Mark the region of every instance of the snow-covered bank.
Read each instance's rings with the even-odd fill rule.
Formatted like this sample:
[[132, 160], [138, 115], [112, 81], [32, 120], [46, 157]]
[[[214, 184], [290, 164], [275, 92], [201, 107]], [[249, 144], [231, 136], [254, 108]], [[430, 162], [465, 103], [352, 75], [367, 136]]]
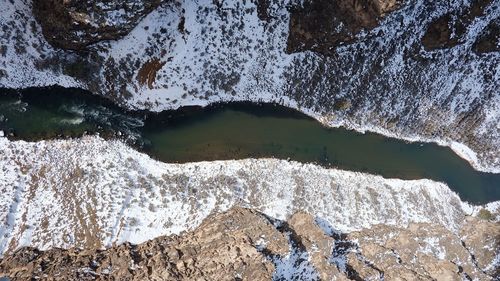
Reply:
[[441, 146], [448, 147], [460, 157], [469, 162], [475, 170], [491, 173], [500, 173], [500, 166], [497, 167], [496, 163], [500, 163], [500, 155], [494, 159], [494, 165], [488, 165], [479, 159], [477, 153], [465, 144], [449, 139], [446, 140], [441, 138], [431, 138], [414, 133], [415, 134], [407, 134], [397, 133], [382, 127], [375, 126], [370, 124], [357, 124], [344, 119], [339, 119], [334, 116], [327, 116], [319, 114], [313, 110], [303, 109], [297, 106], [293, 103], [286, 103], [285, 106], [296, 109], [320, 122], [325, 126], [330, 127], [342, 127], [362, 133], [371, 132], [383, 135], [387, 137], [401, 139], [410, 142], [418, 142], [435, 143]]
[[2, 253], [23, 246], [29, 245], [41, 248], [79, 246], [103, 246], [126, 241], [137, 243], [162, 235], [177, 233], [196, 227], [207, 216], [213, 212], [222, 211], [236, 205], [254, 208], [271, 216], [284, 219], [298, 210], [305, 210], [328, 222], [340, 231], [353, 231], [376, 224], [405, 225], [411, 222], [430, 222], [440, 224], [455, 232], [466, 216], [479, 208], [463, 202], [446, 185], [428, 180], [405, 181], [366, 174], [325, 168], [313, 165], [272, 159], [255, 159], [177, 164], [168, 164], [156, 161], [118, 141], [106, 141], [98, 137], [87, 137], [79, 139], [34, 142], [10, 141], [4, 137], [0, 138], [0, 191], [3, 195], [0, 202], [0, 219], [6, 222], [0, 229], [0, 249]]

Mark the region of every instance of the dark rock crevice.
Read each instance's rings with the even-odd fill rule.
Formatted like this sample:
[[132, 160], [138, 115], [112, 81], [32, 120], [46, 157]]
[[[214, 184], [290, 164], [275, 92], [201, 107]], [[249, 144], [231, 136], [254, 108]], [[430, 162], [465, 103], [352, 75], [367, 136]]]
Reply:
[[333, 1], [329, 0], [311, 0], [305, 2], [303, 6], [294, 6], [290, 8], [289, 36], [287, 42], [287, 53], [292, 53], [310, 50], [326, 55], [334, 55], [336, 47], [353, 41], [356, 35], [363, 30], [370, 30], [376, 27], [379, 23], [380, 19], [390, 12], [396, 9], [400, 6], [400, 1], [392, 0], [359, 0], [351, 1], [337, 0]]
[[49, 0], [33, 0], [33, 13], [36, 19], [41, 25], [43, 34], [47, 41], [55, 47], [64, 49], [75, 50], [84, 50], [90, 45], [105, 40], [116, 40], [128, 34], [137, 24], [141, 19], [152, 11], [162, 3], [162, 0], [107, 1]]
[[[422, 44], [426, 50], [430, 51], [431, 50], [449, 48], [456, 46], [462, 43], [470, 25], [477, 17], [481, 17], [485, 15], [485, 10], [492, 2], [492, 0], [474, 0], [470, 7], [466, 8], [461, 11], [450, 12], [443, 15], [431, 22], [422, 38]], [[490, 22], [490, 26], [486, 28], [482, 37], [475, 43], [473, 48], [477, 53], [490, 52], [495, 50], [494, 37], [498, 37], [498, 29], [495, 31], [495, 24]]]

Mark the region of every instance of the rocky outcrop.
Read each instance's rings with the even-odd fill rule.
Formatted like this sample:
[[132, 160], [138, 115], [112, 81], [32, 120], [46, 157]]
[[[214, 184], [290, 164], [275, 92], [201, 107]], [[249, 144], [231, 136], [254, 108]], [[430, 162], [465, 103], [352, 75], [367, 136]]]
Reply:
[[[112, 278], [116, 280], [207, 280], [234, 280], [238, 278], [248, 280], [270, 280], [274, 269], [273, 263], [266, 259], [266, 255], [284, 255], [289, 251], [286, 237], [274, 227], [265, 216], [250, 210], [236, 208], [224, 214], [207, 218], [196, 231], [177, 237], [161, 237], [136, 246], [128, 243], [113, 247], [107, 250], [91, 249], [74, 249], [66, 250], [56, 249], [42, 252], [32, 248], [24, 248], [10, 256], [4, 258], [0, 265], [0, 271], [5, 273], [13, 280], [22, 280], [28, 278], [59, 278], [67, 280], [86, 280], [96, 278], [101, 279]], [[265, 253], [258, 247], [264, 240], [267, 244]]]
[[74, 49], [79, 50], [83, 49], [89, 45], [104, 40], [114, 40], [122, 37], [130, 32], [144, 16], [160, 5], [161, 0], [139, 0], [117, 1], [107, 1], [103, 0], [97, 1], [61, 0], [33, 0], [33, 13], [42, 28], [43, 33], [47, 41], [56, 47], [66, 49]]
[[[249, 209], [233, 208], [226, 212], [208, 217], [195, 231], [185, 233], [180, 236], [162, 237], [137, 245], [127, 243], [104, 250], [98, 249], [54, 249], [43, 252], [33, 248], [23, 248], [0, 260], [0, 275], [8, 276], [12, 280], [23, 280], [27, 278], [65, 280], [69, 279], [88, 280], [92, 279], [109, 280], [270, 280], [461, 280], [493, 280], [499, 269], [494, 257], [500, 253], [499, 238], [500, 225], [470, 217], [462, 233], [468, 239], [463, 242], [460, 237], [440, 226], [429, 224], [411, 224], [407, 229], [381, 225], [348, 234], [340, 234], [332, 231], [331, 227], [310, 215], [302, 212], [296, 213], [286, 222], [273, 219]], [[479, 248], [477, 242], [478, 234], [484, 240]]]
[[269, 12], [269, 7], [271, 3], [269, 2], [272, 0], [257, 0], [256, 4], [257, 6], [257, 15], [261, 21], [269, 22], [271, 20]]
[[[463, 37], [466, 33], [471, 23], [479, 17], [484, 16], [486, 7], [491, 4], [492, 0], [474, 0], [470, 7], [466, 8], [461, 12], [447, 13], [436, 19], [430, 23], [422, 39], [422, 44], [426, 50], [430, 50], [453, 47], [464, 41]], [[487, 41], [491, 43], [484, 43], [475, 48], [477, 52], [485, 52], [492, 47], [485, 44], [493, 44], [492, 38], [490, 38], [482, 41]]]
[[398, 7], [401, 1], [397, 0], [357, 0], [353, 1], [349, 0], [307, 0], [303, 5], [293, 7], [290, 14], [289, 33], [287, 44], [287, 53], [300, 52], [308, 50], [326, 54], [333, 54], [336, 47], [354, 40], [356, 34], [363, 30], [368, 30], [372, 29], [378, 25], [379, 21], [385, 14], [394, 10]]
[[498, 18], [494, 21], [490, 22], [479, 37], [475, 42], [473, 48], [476, 53], [485, 53], [500, 52], [500, 18]]
[[500, 236], [499, 223], [494, 224], [484, 220], [479, 220], [469, 217], [465, 221], [461, 230], [460, 235], [462, 238], [462, 246], [466, 247], [471, 257], [476, 265], [483, 270], [484, 273], [492, 276], [496, 276], [498, 281], [500, 278]]

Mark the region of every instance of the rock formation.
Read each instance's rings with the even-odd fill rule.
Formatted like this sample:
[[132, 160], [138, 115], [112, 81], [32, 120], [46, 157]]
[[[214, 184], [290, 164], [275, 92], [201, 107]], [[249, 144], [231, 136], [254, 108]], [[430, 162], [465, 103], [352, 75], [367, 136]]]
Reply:
[[474, 44], [474, 51], [477, 53], [483, 53], [500, 52], [500, 18], [497, 18], [496, 20], [489, 23], [488, 25], [479, 37]]
[[[443, 48], [449, 48], [457, 45], [465, 41], [464, 36], [473, 21], [480, 17], [485, 15], [485, 9], [491, 4], [492, 0], [473, 0], [470, 7], [464, 9], [460, 12], [451, 13], [447, 13], [436, 19], [429, 25], [422, 39], [422, 44], [427, 50], [431, 50]], [[491, 51], [491, 46], [484, 42], [485, 43], [476, 43], [480, 45], [475, 48], [476, 52], [482, 53]], [[485, 32], [485, 36], [489, 37], [486, 41], [484, 36], [478, 40], [490, 42], [489, 44], [495, 45], [495, 39], [489, 35], [491, 26]]]
[[284, 280], [415, 280], [492, 280], [499, 275], [498, 255], [500, 248], [500, 224], [469, 217], [459, 237], [440, 226], [429, 224], [410, 224], [406, 229], [381, 225], [348, 234], [338, 233], [311, 215], [301, 212], [295, 214], [287, 221], [279, 221], [252, 210], [241, 208], [233, 208], [226, 212], [210, 216], [195, 230], [178, 236], [162, 237], [137, 245], [127, 243], [106, 249], [52, 249], [44, 252], [33, 248], [23, 248], [10, 255], [5, 256], [0, 262], [0, 272], [12, 280], [31, 278], [42, 280], [94, 280]]
[[103, 0], [97, 1], [61, 0], [33, 0], [33, 13], [40, 24], [46, 40], [54, 46], [60, 48], [81, 50], [91, 44], [104, 40], [115, 40], [120, 38], [129, 33], [131, 29], [135, 27], [140, 20], [158, 6], [163, 1], [159, 0], [138, 0], [116, 1], [107, 1]]
[[394, 10], [399, 6], [400, 0], [332, 0], [311, 0], [304, 2], [303, 6], [296, 6], [291, 9], [290, 20], [289, 35], [287, 43], [287, 52], [291, 53], [296, 52], [300, 52], [308, 50], [330, 55], [334, 54], [336, 47], [354, 40], [356, 34], [363, 30], [368, 30], [372, 29], [378, 25], [379, 21], [385, 14]]

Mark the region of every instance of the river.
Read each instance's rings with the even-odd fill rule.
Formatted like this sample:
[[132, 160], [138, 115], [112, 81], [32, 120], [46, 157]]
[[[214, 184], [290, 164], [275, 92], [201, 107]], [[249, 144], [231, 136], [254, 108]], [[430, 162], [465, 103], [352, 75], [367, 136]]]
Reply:
[[371, 133], [363, 134], [342, 128], [327, 128], [315, 120], [297, 111], [273, 104], [237, 103], [218, 104], [204, 108], [198, 107], [184, 107], [178, 110], [158, 113], [142, 111], [127, 111], [105, 99], [80, 90], [51, 87], [47, 88], [32, 88], [20, 91], [0, 90], [0, 128], [12, 139], [34, 140], [71, 137], [97, 133], [106, 138], [120, 138], [140, 150], [161, 161], [175, 163], [249, 158], [272, 157], [319, 164], [323, 166], [370, 173], [392, 178], [411, 179], [427, 178], [445, 183], [464, 200], [478, 204], [500, 200], [500, 174], [485, 173], [476, 170], [466, 161], [455, 154], [451, 149], [432, 143], [408, 142]]

